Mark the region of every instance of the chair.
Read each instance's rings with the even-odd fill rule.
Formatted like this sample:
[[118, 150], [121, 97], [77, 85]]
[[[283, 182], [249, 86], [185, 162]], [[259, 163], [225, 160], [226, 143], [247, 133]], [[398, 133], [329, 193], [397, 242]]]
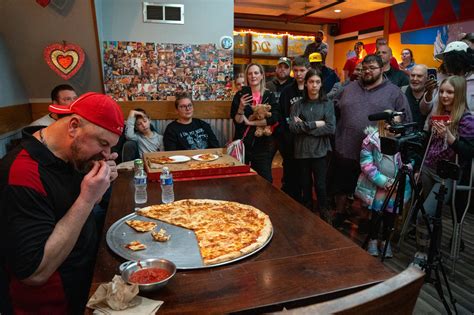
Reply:
[[367, 315], [372, 314], [376, 315], [383, 314], [412, 314], [419, 293], [424, 280], [424, 272], [414, 267], [409, 267], [404, 271], [397, 275], [383, 282], [366, 289], [350, 295], [329, 301], [304, 307], [279, 312], [285, 314], [303, 315], [308, 314], [320, 314]]
[[140, 158], [138, 149], [138, 145], [136, 141], [131, 140], [127, 140], [123, 143], [121, 157], [122, 162], [125, 162], [134, 160], [138, 158]]

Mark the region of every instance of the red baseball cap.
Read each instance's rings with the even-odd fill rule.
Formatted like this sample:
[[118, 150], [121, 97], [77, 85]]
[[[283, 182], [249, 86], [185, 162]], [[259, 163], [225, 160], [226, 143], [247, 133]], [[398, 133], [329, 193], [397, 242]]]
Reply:
[[93, 92], [89, 92], [81, 96], [68, 106], [64, 106], [55, 104], [50, 105], [48, 109], [50, 112], [63, 115], [66, 114], [76, 114], [80, 116], [94, 124], [112, 132], [120, 136], [123, 132], [124, 126], [124, 118], [120, 106], [110, 97], [106, 95]]

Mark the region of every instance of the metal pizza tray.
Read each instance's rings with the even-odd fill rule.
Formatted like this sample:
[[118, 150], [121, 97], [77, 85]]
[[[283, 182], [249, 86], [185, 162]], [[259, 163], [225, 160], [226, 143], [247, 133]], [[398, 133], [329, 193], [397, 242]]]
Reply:
[[[247, 257], [256, 253], [266, 246], [270, 241], [273, 235], [273, 227], [271, 234], [263, 245], [252, 252], [232, 260], [211, 265], [204, 265], [201, 257], [197, 240], [193, 231], [166, 223], [161, 221], [141, 216], [135, 213], [131, 213], [115, 222], [107, 231], [106, 240], [108, 245], [113, 252], [125, 259], [134, 261], [152, 258], [164, 258], [173, 262], [178, 269], [192, 269], [209, 268], [229, 264]], [[157, 223], [156, 231], [163, 227], [171, 237], [167, 242], [158, 242], [153, 240], [150, 232], [141, 233], [136, 231], [125, 223], [126, 220], [136, 220], [149, 221]], [[147, 246], [146, 250], [136, 251], [132, 251], [124, 246], [132, 241], [139, 241]]]

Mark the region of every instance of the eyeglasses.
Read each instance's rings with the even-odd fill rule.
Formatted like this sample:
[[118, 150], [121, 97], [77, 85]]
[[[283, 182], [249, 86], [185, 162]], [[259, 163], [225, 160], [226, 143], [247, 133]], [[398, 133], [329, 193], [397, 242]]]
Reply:
[[191, 104], [184, 105], [180, 105], [179, 104], [178, 109], [191, 109], [193, 108], [193, 104], [189, 103]]
[[362, 70], [360, 71], [365, 72], [369, 71], [371, 72], [376, 71], [374, 70], [382, 68], [380, 67], [369, 67], [367, 68], [362, 68]]

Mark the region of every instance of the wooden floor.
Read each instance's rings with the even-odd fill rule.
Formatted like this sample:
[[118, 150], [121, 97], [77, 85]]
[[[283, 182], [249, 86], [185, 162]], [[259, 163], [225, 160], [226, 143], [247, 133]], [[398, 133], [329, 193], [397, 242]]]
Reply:
[[[452, 234], [451, 216], [447, 213], [443, 213], [443, 220], [442, 224], [443, 228], [442, 241], [443, 264], [448, 275], [448, 281], [455, 299], [457, 301], [456, 306], [459, 314], [474, 314], [474, 214], [468, 213], [464, 227], [463, 234], [466, 249], [461, 253], [461, 257], [456, 266], [456, 271], [454, 279], [450, 278], [451, 262], [449, 259], [450, 243], [450, 238]], [[447, 314], [434, 286], [431, 284], [424, 284], [416, 305], [414, 314]], [[415, 245], [415, 241], [407, 237], [400, 247], [393, 246], [394, 254], [393, 258], [384, 260], [384, 264], [396, 272], [400, 272], [406, 268], [411, 261], [416, 250]], [[340, 231], [360, 245], [365, 240], [366, 234], [359, 233], [357, 223], [358, 219], [354, 217], [347, 220]], [[445, 296], [449, 304], [449, 298], [444, 284]]]
[[[474, 213], [468, 213], [465, 222], [463, 232], [463, 239], [465, 243], [465, 250], [459, 255], [461, 256], [456, 266], [455, 279], [449, 278], [448, 281], [454, 296], [457, 302], [456, 305], [458, 314], [474, 314]], [[447, 314], [435, 288], [432, 284], [425, 283], [423, 287], [414, 310], [414, 314]], [[416, 250], [415, 245], [415, 241], [407, 237], [400, 247], [393, 246], [394, 256], [393, 258], [385, 260], [384, 264], [391, 269], [397, 272], [400, 272], [408, 267]], [[452, 233], [451, 215], [448, 210], [443, 213], [442, 227], [443, 225], [442, 242], [441, 246], [446, 272], [450, 278], [451, 265], [449, 258], [450, 244], [449, 244]], [[345, 221], [340, 231], [359, 245], [365, 240], [366, 234], [359, 232], [358, 225], [358, 217], [354, 216]], [[277, 155], [274, 160], [273, 166], [274, 185], [279, 189], [281, 185], [281, 158]], [[355, 201], [352, 206], [356, 212], [360, 211], [359, 203]], [[449, 298], [445, 286], [442, 286], [449, 304]]]

